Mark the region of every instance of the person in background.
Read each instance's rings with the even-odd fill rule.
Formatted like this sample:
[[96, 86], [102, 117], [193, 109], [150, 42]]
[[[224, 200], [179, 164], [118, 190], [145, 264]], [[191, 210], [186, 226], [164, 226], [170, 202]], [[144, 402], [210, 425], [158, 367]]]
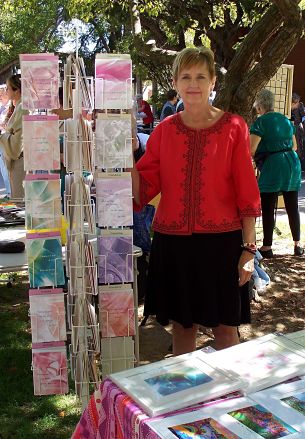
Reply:
[[6, 82], [8, 98], [11, 100], [15, 107], [13, 112], [7, 123], [5, 132], [0, 135], [0, 149], [4, 157], [8, 169], [11, 191], [11, 198], [23, 198], [24, 196], [23, 180], [25, 175], [22, 142], [22, 116], [29, 113], [25, 110], [22, 110], [21, 95], [21, 81], [19, 75], [11, 75]]
[[167, 101], [164, 105], [162, 109], [160, 117], [160, 121], [164, 120], [167, 117], [171, 115], [176, 113], [177, 94], [176, 90], [172, 89], [167, 92]]
[[305, 138], [305, 133], [304, 126], [303, 122], [305, 118], [305, 111], [304, 104], [300, 100], [300, 96], [296, 93], [292, 93], [291, 114], [291, 120], [294, 124], [296, 131], [295, 133], [297, 145], [297, 153], [299, 157], [301, 162], [301, 166], [302, 170], [305, 170], [305, 150], [304, 146]]
[[209, 97], [216, 81], [213, 51], [206, 48], [185, 48], [176, 56], [173, 66], [173, 79], [175, 88], [184, 101], [184, 110], [160, 122], [153, 131], [147, 143], [145, 154], [131, 170], [135, 210], [140, 210], [161, 191], [161, 198], [153, 223], [154, 233], [149, 264], [149, 278], [144, 315], [155, 315], [158, 322], [164, 326], [173, 321], [173, 354], [178, 355], [195, 350], [198, 325], [211, 327], [215, 336], [216, 348], [221, 349], [239, 343], [238, 326], [250, 321], [250, 307], [248, 283], [254, 268], [254, 256], [256, 251], [255, 217], [260, 216], [260, 197], [251, 159], [248, 127], [244, 120], [238, 115], [225, 112], [209, 104]]
[[176, 105], [176, 111], [177, 113], [184, 110], [184, 107], [183, 100], [180, 98]]
[[136, 96], [137, 108], [137, 118], [142, 118], [143, 122], [143, 126], [142, 127], [145, 133], [150, 134], [150, 133], [153, 128], [154, 117], [152, 113], [151, 108], [147, 101], [143, 100], [143, 95], [141, 94], [137, 94]]
[[[8, 121], [14, 110], [14, 106], [10, 102], [6, 90], [6, 86], [1, 86], [0, 89], [0, 133], [4, 131]], [[11, 192], [10, 187], [8, 170], [2, 153], [0, 151], [0, 172], [2, 176], [5, 188], [5, 194], [9, 196]]]
[[259, 92], [254, 105], [259, 116], [250, 128], [251, 152], [255, 162], [259, 163], [260, 173], [258, 183], [260, 191], [262, 209], [263, 231], [263, 245], [259, 250], [262, 256], [266, 258], [273, 258], [272, 246], [273, 236], [273, 231], [275, 224], [275, 211], [279, 193], [282, 193], [284, 200], [294, 244], [294, 255], [299, 256], [303, 255], [304, 251], [300, 244], [300, 217], [298, 207], [298, 192], [301, 186], [301, 172], [300, 161], [295, 151], [297, 150], [296, 140], [294, 135], [295, 129], [287, 117], [280, 113], [274, 111], [274, 94], [269, 90], [265, 89]]
[[7, 93], [6, 88], [6, 86], [0, 86], [0, 133], [4, 128], [4, 123], [7, 112], [10, 104]]

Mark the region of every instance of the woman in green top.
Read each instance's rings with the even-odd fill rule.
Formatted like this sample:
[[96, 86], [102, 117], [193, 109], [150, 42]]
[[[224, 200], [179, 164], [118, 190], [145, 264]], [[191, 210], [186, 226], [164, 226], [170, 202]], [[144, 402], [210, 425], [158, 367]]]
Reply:
[[295, 130], [294, 127], [287, 117], [280, 113], [274, 111], [274, 95], [270, 90], [264, 89], [258, 94], [254, 105], [259, 115], [260, 115], [250, 128], [251, 152], [254, 159], [261, 171], [258, 182], [261, 195], [263, 230], [264, 235], [263, 244], [260, 250], [263, 257], [273, 258], [272, 245], [273, 231], [275, 223], [274, 212], [279, 192], [283, 194], [286, 210], [288, 215], [290, 228], [294, 242], [294, 254], [299, 256], [303, 254], [304, 250], [300, 245], [300, 217], [298, 207], [298, 192], [301, 186], [301, 168], [299, 159], [295, 151], [297, 147], [294, 134]]

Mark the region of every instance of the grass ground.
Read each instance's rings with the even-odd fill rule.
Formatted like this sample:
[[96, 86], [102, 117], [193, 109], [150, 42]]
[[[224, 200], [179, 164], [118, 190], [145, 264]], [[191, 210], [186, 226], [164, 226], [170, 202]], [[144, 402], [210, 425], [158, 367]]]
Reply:
[[0, 439], [69, 439], [80, 417], [80, 409], [74, 394], [37, 397], [33, 395], [33, 390], [31, 364], [31, 345], [30, 322], [28, 315], [28, 291], [27, 276], [19, 273], [11, 289], [7, 287], [5, 281], [0, 284], [0, 379]]

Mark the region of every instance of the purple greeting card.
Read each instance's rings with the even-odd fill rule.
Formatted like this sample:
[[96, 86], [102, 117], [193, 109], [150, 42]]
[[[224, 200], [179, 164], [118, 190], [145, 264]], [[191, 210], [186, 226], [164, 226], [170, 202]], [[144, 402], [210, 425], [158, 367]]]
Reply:
[[111, 284], [116, 283], [124, 283], [133, 281], [133, 267], [132, 244], [132, 233], [131, 229], [126, 231], [118, 232], [118, 234], [111, 234], [104, 233], [103, 236], [98, 237], [98, 271], [99, 281], [104, 284], [109, 283]]
[[131, 84], [132, 72], [132, 68], [130, 56], [125, 54], [98, 54], [96, 58], [95, 67], [95, 108], [100, 109], [128, 109], [132, 107], [132, 89]]

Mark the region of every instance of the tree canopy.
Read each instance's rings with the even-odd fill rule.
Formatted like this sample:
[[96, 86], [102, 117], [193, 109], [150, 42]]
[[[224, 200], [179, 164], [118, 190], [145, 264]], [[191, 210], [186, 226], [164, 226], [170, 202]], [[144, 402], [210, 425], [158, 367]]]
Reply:
[[[81, 51], [85, 58], [92, 61], [96, 52], [131, 52], [135, 67], [135, 72], [152, 79], [165, 89], [171, 88], [171, 75], [170, 71], [173, 57], [176, 52], [187, 46], [209, 45], [215, 53], [215, 59], [219, 70], [218, 81], [217, 105], [224, 109], [238, 112], [247, 118], [257, 91], [265, 85], [278, 69], [303, 33], [304, 25], [303, 9], [305, 0], [240, 0], [236, 1], [222, 0], [115, 0], [3, 0], [4, 4], [0, 13], [0, 72], [18, 57], [18, 53], [58, 50], [62, 43], [63, 38], [58, 29], [59, 24], [68, 22], [75, 17], [87, 24], [87, 32], [80, 37]], [[226, 69], [226, 75], [221, 74]]]

